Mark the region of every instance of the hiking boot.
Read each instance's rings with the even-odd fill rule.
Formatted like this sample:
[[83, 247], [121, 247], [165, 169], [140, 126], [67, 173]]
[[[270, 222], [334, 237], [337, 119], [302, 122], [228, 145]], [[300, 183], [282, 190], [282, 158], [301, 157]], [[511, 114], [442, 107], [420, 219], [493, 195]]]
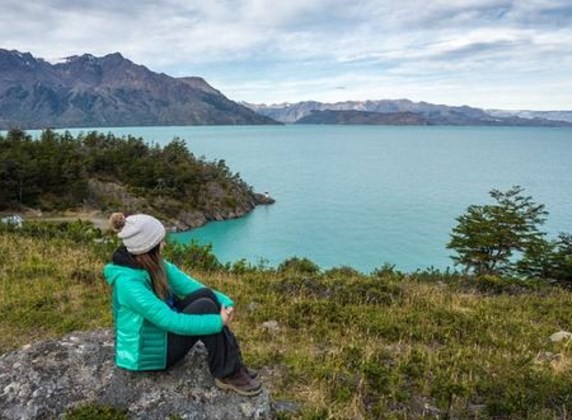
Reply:
[[241, 368], [235, 373], [224, 378], [215, 378], [215, 384], [218, 388], [226, 390], [231, 390], [243, 396], [253, 396], [259, 394], [262, 390], [261, 384], [256, 379], [252, 379], [245, 368]]
[[257, 371], [253, 369], [243, 366], [242, 369], [244, 369], [247, 375], [252, 379], [257, 379], [259, 375]]

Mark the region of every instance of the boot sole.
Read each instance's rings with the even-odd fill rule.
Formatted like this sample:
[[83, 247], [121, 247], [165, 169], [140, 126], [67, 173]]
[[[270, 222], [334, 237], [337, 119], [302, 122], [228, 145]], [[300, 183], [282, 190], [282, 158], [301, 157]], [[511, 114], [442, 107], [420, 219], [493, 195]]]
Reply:
[[217, 387], [224, 390], [230, 390], [244, 396], [253, 396], [257, 395], [262, 391], [262, 387], [261, 386], [258, 388], [254, 390], [249, 390], [247, 391], [239, 388], [230, 384], [225, 383], [221, 381], [217, 378], [215, 378], [214, 382]]

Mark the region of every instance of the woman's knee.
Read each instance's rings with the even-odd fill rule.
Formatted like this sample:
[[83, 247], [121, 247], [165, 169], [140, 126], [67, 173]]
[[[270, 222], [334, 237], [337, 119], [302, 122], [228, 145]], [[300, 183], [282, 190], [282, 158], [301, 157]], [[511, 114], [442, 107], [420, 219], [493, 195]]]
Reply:
[[215, 293], [211, 289], [207, 288], [202, 288], [193, 292], [186, 296], [181, 300], [179, 304], [179, 308], [184, 308], [193, 302], [197, 300], [202, 298], [206, 298], [211, 300], [218, 306], [220, 311], [220, 305], [217, 298]]
[[192, 302], [183, 308], [182, 312], [189, 314], [218, 314], [220, 311], [216, 303], [211, 299], [207, 297], [203, 297], [198, 299], [197, 299]]
[[202, 288], [197, 291], [197, 293], [200, 298], [208, 298], [212, 300], [216, 303], [218, 303], [218, 300], [216, 295], [212, 289], [208, 288]]

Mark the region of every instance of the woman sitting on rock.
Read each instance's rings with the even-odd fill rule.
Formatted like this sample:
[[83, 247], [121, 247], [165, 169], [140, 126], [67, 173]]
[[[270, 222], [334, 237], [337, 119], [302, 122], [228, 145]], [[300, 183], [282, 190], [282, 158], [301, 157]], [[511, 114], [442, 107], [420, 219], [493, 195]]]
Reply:
[[182, 359], [199, 339], [208, 349], [210, 370], [219, 388], [232, 390], [242, 395], [257, 395], [261, 390], [261, 384], [256, 379], [256, 373], [246, 368], [242, 361], [239, 346], [229, 327], [234, 318], [234, 302], [223, 293], [210, 289], [181, 271], [174, 265], [162, 259], [161, 254], [166, 232], [162, 223], [152, 216], [141, 214], [126, 217], [121, 213], [113, 213], [110, 218], [110, 225], [124, 244], [114, 252], [111, 263], [104, 267], [105, 280], [113, 287], [113, 311], [115, 326], [115, 341], [116, 363], [118, 367], [136, 371], [168, 369]]

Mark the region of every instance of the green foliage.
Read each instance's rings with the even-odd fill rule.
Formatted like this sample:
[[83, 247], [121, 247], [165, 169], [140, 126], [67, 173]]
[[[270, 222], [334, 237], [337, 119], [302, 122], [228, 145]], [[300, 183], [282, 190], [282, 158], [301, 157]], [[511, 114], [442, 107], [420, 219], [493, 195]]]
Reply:
[[280, 272], [293, 272], [307, 274], [317, 274], [320, 270], [319, 266], [307, 258], [293, 257], [283, 261], [276, 269]]
[[340, 267], [335, 267], [325, 271], [324, 274], [325, 276], [334, 277], [339, 276], [344, 277], [348, 277], [359, 276], [362, 274], [358, 271], [353, 268], [348, 266], [338, 266]]
[[24, 236], [41, 238], [64, 238], [72, 240], [76, 242], [92, 242], [95, 240], [104, 238], [101, 230], [95, 227], [92, 223], [80, 220], [71, 222], [58, 222], [54, 223], [34, 221], [25, 221], [21, 227], [10, 224], [0, 224], [0, 231], [17, 233]]
[[212, 244], [200, 245], [197, 241], [193, 240], [187, 244], [175, 243], [169, 242], [163, 251], [165, 258], [166, 259], [178, 266], [186, 266], [196, 270], [210, 272], [223, 270], [224, 266], [219, 262], [212, 249]]
[[376, 268], [372, 273], [373, 276], [381, 278], [386, 277], [390, 277], [401, 278], [404, 276], [403, 273], [398, 270], [395, 269], [395, 264], [385, 263], [380, 267]]
[[529, 247], [524, 254], [522, 259], [518, 261], [516, 267], [519, 274], [529, 278], [535, 278], [550, 279], [562, 282], [568, 286], [572, 284], [572, 234], [561, 233], [558, 237], [558, 239], [553, 241], [541, 240]]
[[[163, 148], [145, 143], [143, 139], [130, 136], [122, 137], [94, 132], [73, 137], [68, 131], [62, 134], [49, 130], [44, 131], [38, 140], [34, 140], [22, 130], [11, 130], [6, 137], [0, 136], [0, 210], [24, 206], [41, 208], [47, 210], [59, 210], [78, 207], [88, 198], [88, 179], [95, 179], [120, 183], [140, 195], [169, 198], [200, 206], [207, 194], [206, 190], [208, 182], [215, 182], [227, 191], [233, 186], [245, 191], [250, 191], [250, 187], [243, 182], [237, 174], [233, 174], [222, 160], [211, 162], [196, 158], [188, 149], [184, 140], [176, 138]], [[231, 209], [237, 204], [234, 196], [225, 196], [221, 201], [220, 206], [232, 204]]]
[[555, 279], [572, 283], [572, 234], [561, 233], [556, 241], [555, 261], [555, 267], [552, 274]]
[[21, 130], [10, 130], [5, 138], [0, 136], [0, 209], [8, 208], [21, 205], [59, 209], [74, 207], [85, 198], [87, 191], [87, 181], [85, 164], [80, 152], [81, 145], [67, 133], [63, 135], [59, 135], [50, 130], [44, 131], [38, 141], [34, 141], [31, 137]]
[[255, 264], [252, 263], [243, 258], [236, 261], [232, 263], [228, 263], [225, 265], [225, 269], [230, 272], [236, 274], [242, 274], [272, 271], [272, 269], [268, 267], [268, 259], [260, 258], [258, 262]]
[[[0, 223], [0, 234], [5, 233], [11, 233], [23, 237], [42, 239], [56, 240], [78, 244], [89, 245], [98, 256], [102, 258], [107, 258], [119, 246], [120, 242], [116, 235], [106, 235], [100, 229], [96, 227], [90, 222], [79, 220], [71, 222], [55, 222], [33, 221], [25, 221], [21, 227], [11, 224]], [[80, 277], [85, 278], [86, 274], [76, 274]], [[93, 277], [90, 273], [87, 277]]]
[[127, 410], [108, 406], [92, 405], [85, 405], [72, 408], [66, 411], [64, 418], [66, 420], [128, 420], [128, 415]]
[[457, 252], [457, 256], [452, 257], [456, 264], [464, 266], [467, 271], [471, 271], [478, 275], [490, 274], [495, 275], [511, 272], [514, 268], [512, 258], [515, 252], [525, 252], [538, 244], [543, 238], [544, 234], [538, 230], [538, 226], [544, 223], [546, 212], [543, 205], [533, 202], [531, 197], [522, 195], [523, 188], [516, 186], [505, 192], [493, 190], [489, 193], [496, 203], [489, 205], [470, 205], [465, 214], [457, 218], [458, 224], [454, 227], [447, 247]]

